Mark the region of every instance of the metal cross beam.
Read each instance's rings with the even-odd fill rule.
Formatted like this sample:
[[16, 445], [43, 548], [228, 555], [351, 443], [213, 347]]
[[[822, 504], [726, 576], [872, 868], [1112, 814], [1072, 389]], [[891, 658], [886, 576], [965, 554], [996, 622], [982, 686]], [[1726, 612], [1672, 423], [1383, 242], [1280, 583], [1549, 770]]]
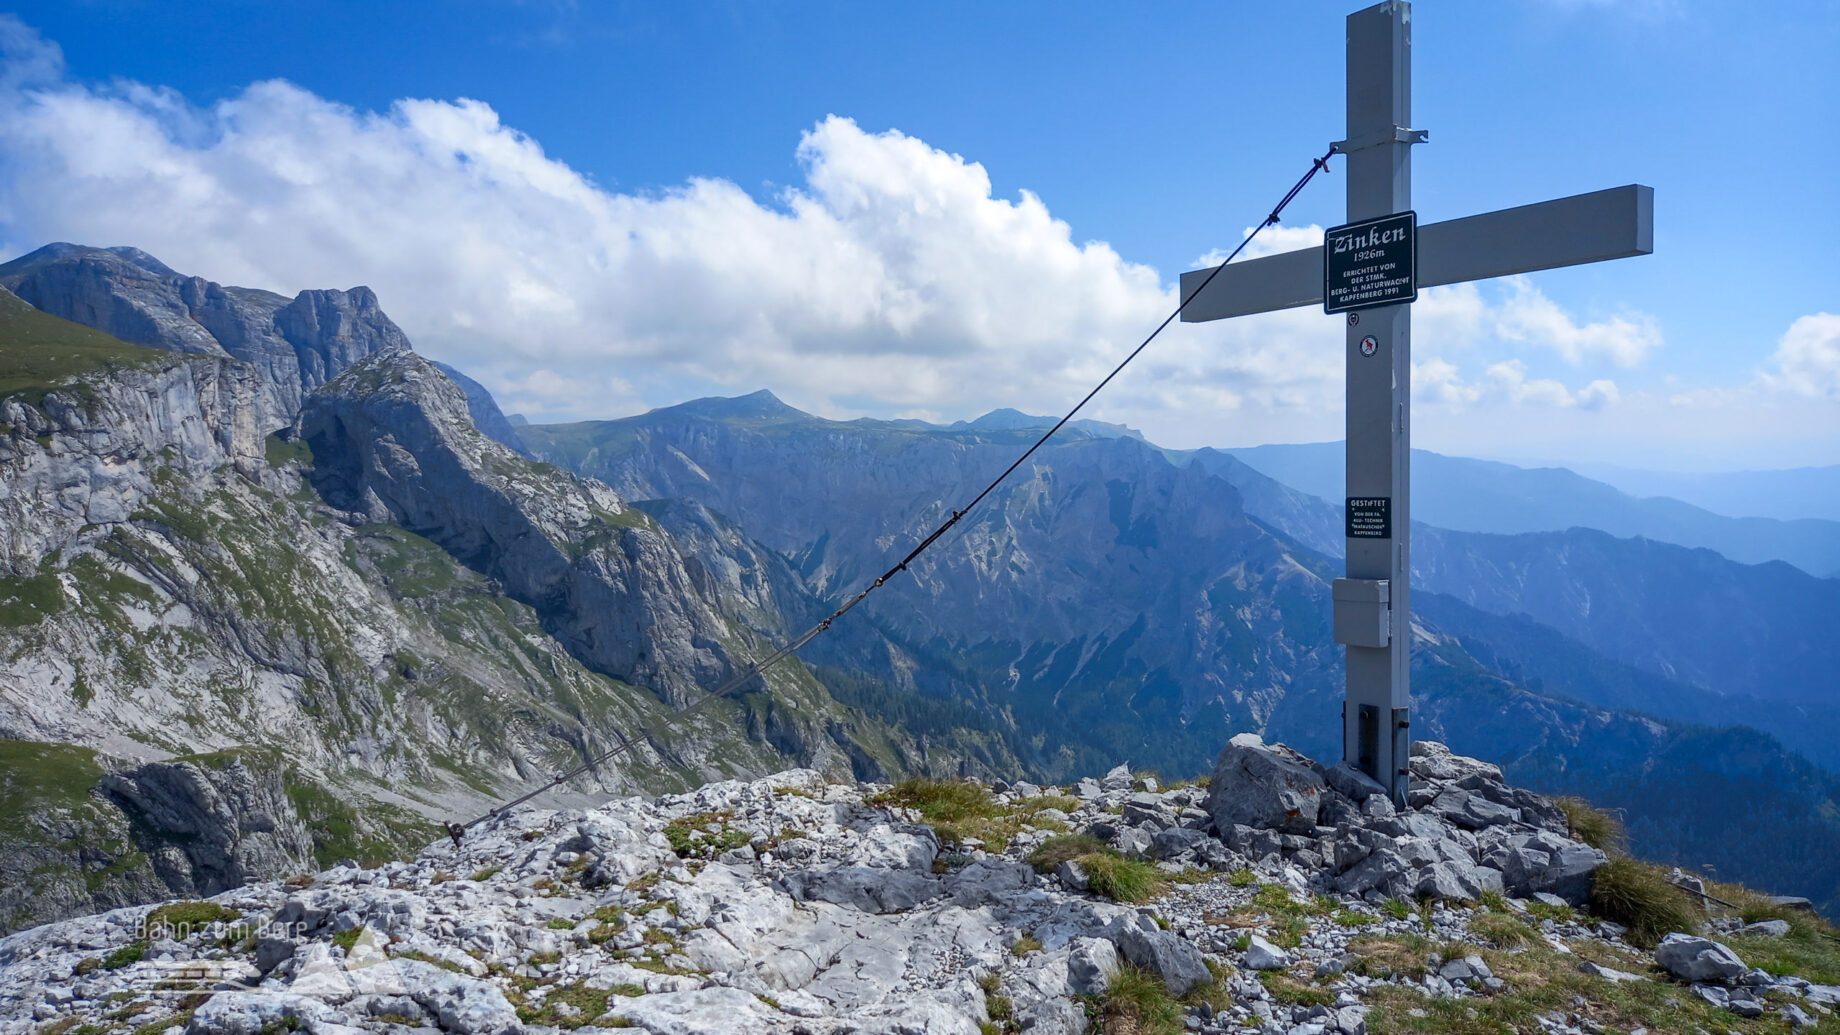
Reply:
[[[1409, 583], [1410, 335], [1410, 303], [1363, 308], [1346, 314], [1346, 578], [1334, 580], [1335, 639], [1347, 647], [1344, 756], [1389, 792], [1403, 806], [1408, 782], [1411, 624]], [[1652, 188], [1632, 185], [1428, 225], [1416, 231], [1416, 287], [1441, 285], [1645, 254], [1652, 252]], [[1410, 3], [1388, 0], [1347, 16], [1347, 138], [1334, 146], [1347, 160], [1347, 219], [1349, 223], [1410, 211], [1410, 148], [1428, 135], [1410, 127]], [[1326, 275], [1323, 249], [1307, 249], [1229, 265], [1182, 309], [1184, 322], [1213, 320], [1324, 302]], [[1182, 298], [1188, 298], [1213, 271], [1200, 269], [1181, 276]]]

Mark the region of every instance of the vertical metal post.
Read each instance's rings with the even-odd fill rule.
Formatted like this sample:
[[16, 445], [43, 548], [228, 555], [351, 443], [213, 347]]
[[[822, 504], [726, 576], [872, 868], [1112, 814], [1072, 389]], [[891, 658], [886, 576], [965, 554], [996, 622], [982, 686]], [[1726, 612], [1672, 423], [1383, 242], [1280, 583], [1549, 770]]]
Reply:
[[[1410, 305], [1402, 304], [1350, 312], [1346, 318], [1346, 496], [1390, 499], [1390, 538], [1347, 538], [1345, 571], [1349, 579], [1388, 580], [1391, 632], [1384, 647], [1347, 646], [1344, 758], [1361, 766], [1403, 806], [1407, 789], [1410, 628], [1409, 591]], [[1410, 210], [1410, 78], [1410, 3], [1390, 0], [1347, 17], [1347, 138], [1339, 149], [1347, 156], [1347, 218], [1350, 222]], [[1360, 342], [1371, 335], [1378, 343], [1373, 355], [1364, 354]]]

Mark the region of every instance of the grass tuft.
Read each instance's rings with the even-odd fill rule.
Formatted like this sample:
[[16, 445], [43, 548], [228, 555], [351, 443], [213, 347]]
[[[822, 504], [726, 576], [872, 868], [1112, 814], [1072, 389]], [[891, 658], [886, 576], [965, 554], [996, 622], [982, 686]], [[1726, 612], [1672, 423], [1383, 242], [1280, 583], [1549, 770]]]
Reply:
[[1136, 966], [1125, 966], [1113, 977], [1106, 992], [1097, 1003], [1103, 1032], [1137, 1035], [1180, 1035], [1183, 1031], [1183, 1011], [1180, 1005], [1170, 994], [1162, 978], [1152, 972]]
[[1087, 855], [1107, 852], [1108, 846], [1098, 838], [1085, 834], [1066, 834], [1048, 838], [1026, 857], [1026, 861], [1039, 873], [1050, 873], [1061, 863]]
[[1259, 973], [1259, 980], [1275, 1000], [1295, 1006], [1327, 1006], [1335, 1001], [1336, 993], [1322, 987], [1306, 983], [1287, 973], [1280, 971], [1264, 971]]
[[1626, 835], [1622, 824], [1609, 812], [1596, 808], [1582, 798], [1574, 797], [1560, 797], [1554, 801], [1566, 815], [1571, 838], [1609, 853], [1621, 851], [1626, 846]]
[[1483, 912], [1470, 917], [1468, 928], [1472, 935], [1498, 948], [1507, 949], [1531, 944], [1538, 936], [1530, 926], [1510, 914], [1502, 912]]
[[944, 781], [911, 777], [872, 799], [872, 804], [892, 804], [912, 808], [929, 821], [950, 823], [996, 815], [1001, 811], [987, 787], [974, 781]]
[[1590, 897], [1592, 912], [1628, 927], [1630, 943], [1652, 949], [1665, 934], [1675, 931], [1691, 933], [1697, 930], [1701, 921], [1700, 912], [1688, 894], [1671, 884], [1663, 868], [1627, 857], [1616, 857], [1597, 869], [1593, 881]]
[[1167, 889], [1168, 877], [1151, 864], [1123, 858], [1114, 854], [1092, 853], [1078, 857], [1077, 862], [1085, 870], [1091, 891], [1120, 902], [1141, 903], [1149, 901]]

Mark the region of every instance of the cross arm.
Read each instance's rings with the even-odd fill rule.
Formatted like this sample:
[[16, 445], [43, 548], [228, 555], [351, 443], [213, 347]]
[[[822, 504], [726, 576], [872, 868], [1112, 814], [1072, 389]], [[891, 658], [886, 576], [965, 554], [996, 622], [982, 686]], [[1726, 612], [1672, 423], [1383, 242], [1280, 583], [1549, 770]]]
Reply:
[[[1634, 184], [1585, 194], [1426, 225], [1418, 228], [1418, 286], [1422, 288], [1652, 253], [1653, 188]], [[1183, 322], [1199, 322], [1322, 303], [1323, 261], [1321, 248], [1311, 248], [1240, 262], [1223, 271], [1182, 310]], [[1181, 274], [1182, 298], [1192, 295], [1213, 270], [1203, 269]]]

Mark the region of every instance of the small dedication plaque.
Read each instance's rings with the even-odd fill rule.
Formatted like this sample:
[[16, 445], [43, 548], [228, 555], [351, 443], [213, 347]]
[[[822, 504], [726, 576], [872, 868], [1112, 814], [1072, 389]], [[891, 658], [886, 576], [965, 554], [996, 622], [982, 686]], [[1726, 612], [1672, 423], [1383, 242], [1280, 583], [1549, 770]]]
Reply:
[[1391, 499], [1387, 497], [1347, 497], [1345, 511], [1346, 530], [1346, 538], [1392, 538], [1390, 510]]
[[1324, 247], [1324, 308], [1327, 314], [1416, 301], [1416, 213], [1410, 211], [1350, 224], [1326, 230]]

